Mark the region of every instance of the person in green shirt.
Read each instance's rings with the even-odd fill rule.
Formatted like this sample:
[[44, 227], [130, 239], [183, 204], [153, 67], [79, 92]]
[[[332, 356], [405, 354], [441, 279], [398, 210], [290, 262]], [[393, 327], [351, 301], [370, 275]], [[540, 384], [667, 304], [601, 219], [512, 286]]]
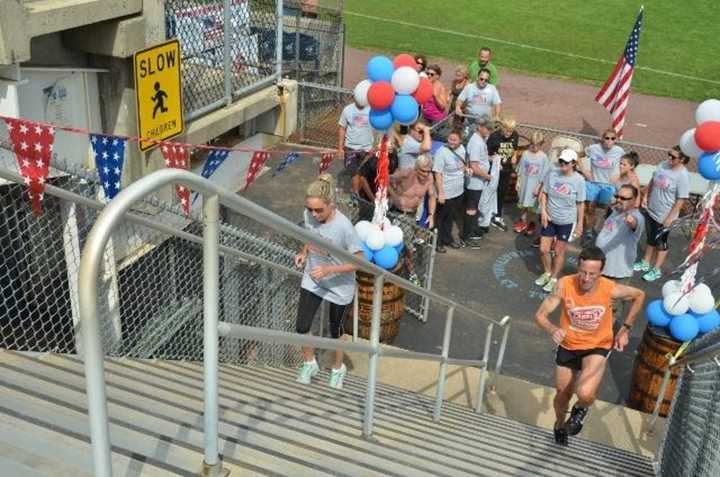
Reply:
[[471, 80], [476, 81], [480, 70], [483, 68], [490, 70], [490, 78], [489, 83], [496, 86], [499, 84], [499, 79], [497, 70], [495, 66], [491, 61], [492, 53], [491, 49], [487, 47], [482, 47], [479, 52], [478, 59], [472, 62], [468, 65], [468, 73]]

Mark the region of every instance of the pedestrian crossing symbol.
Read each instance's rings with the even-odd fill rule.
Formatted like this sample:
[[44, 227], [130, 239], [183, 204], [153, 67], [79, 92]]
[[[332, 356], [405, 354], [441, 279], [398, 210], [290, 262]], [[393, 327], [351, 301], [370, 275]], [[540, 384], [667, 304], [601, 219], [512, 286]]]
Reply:
[[[184, 129], [182, 102], [180, 44], [176, 39], [134, 53], [134, 69], [138, 126], [138, 135], [142, 138], [161, 140], [169, 139], [182, 133]], [[146, 151], [158, 145], [152, 141], [139, 141], [139, 147], [141, 151]]]

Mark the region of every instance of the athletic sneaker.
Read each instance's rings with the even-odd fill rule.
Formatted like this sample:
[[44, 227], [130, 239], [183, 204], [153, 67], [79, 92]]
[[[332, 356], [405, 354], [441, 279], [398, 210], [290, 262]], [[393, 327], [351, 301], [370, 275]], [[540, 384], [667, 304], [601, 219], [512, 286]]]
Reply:
[[478, 229], [483, 235], [489, 233], [489, 227], [487, 226], [478, 226]]
[[542, 286], [546, 285], [551, 278], [551, 277], [550, 273], [543, 273], [536, 279], [534, 283], [538, 286]]
[[333, 368], [330, 375], [329, 380], [329, 386], [336, 389], [343, 389], [343, 384], [344, 378], [347, 372], [347, 369], [345, 365], [346, 364], [342, 364], [341, 368], [337, 370]]
[[507, 231], [507, 226], [505, 223], [503, 218], [499, 216], [496, 216], [491, 219], [490, 224], [503, 231]]
[[319, 367], [316, 361], [311, 362], [304, 362], [302, 366], [299, 371], [297, 382], [304, 384], [310, 384], [311, 378], [318, 374], [319, 370]]
[[479, 238], [471, 238], [468, 243], [469, 248], [477, 250], [482, 248], [481, 239]]
[[565, 424], [565, 428], [568, 435], [575, 435], [579, 434], [583, 427], [583, 422], [588, 412], [588, 408], [584, 407], [579, 407], [575, 405], [572, 409], [570, 416]]
[[521, 233], [525, 231], [527, 229], [528, 225], [526, 222], [521, 219], [519, 219], [519, 220], [515, 222], [513, 226], [513, 230], [517, 233]]
[[555, 428], [554, 431], [554, 437], [555, 443], [559, 445], [566, 446], [568, 445], [568, 433], [565, 429], [561, 428]]
[[526, 236], [532, 236], [535, 234], [537, 227], [535, 223], [534, 222], [530, 222], [524, 232]]
[[642, 277], [642, 279], [646, 281], [651, 282], [655, 281], [662, 277], [662, 272], [658, 269], [654, 267], [651, 267]]
[[637, 272], [647, 272], [650, 268], [650, 264], [644, 260], [640, 260], [640, 261], [634, 263], [633, 266], [633, 270]]
[[550, 278], [547, 283], [543, 286], [543, 291], [550, 293], [554, 291], [556, 284], [557, 286], [558, 279], [556, 278]]

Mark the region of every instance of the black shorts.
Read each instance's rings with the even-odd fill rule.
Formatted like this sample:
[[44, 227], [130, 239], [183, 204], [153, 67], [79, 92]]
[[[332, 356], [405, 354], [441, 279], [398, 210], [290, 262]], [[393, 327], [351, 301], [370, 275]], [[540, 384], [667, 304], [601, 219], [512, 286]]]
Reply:
[[[298, 308], [296, 324], [296, 331], [302, 334], [306, 334], [310, 331], [315, 315], [323, 300], [322, 298], [305, 289], [301, 289]], [[348, 305], [338, 305], [331, 302], [329, 308], [330, 332], [333, 338], [340, 338], [343, 334], [343, 323]]]
[[478, 209], [479, 201], [483, 190], [475, 190], [465, 189], [465, 199], [466, 209]]
[[597, 348], [582, 350], [569, 350], [558, 345], [556, 352], [556, 357], [555, 361], [557, 366], [566, 367], [578, 371], [582, 370], [582, 361], [584, 357], [597, 354], [606, 357], [610, 354], [611, 349], [601, 348]]
[[669, 229], [665, 228], [663, 224], [658, 222], [648, 215], [646, 213], [646, 241], [647, 245], [658, 248], [660, 250], [668, 250], [668, 243]]
[[547, 227], [542, 227], [540, 233], [541, 237], [554, 237], [558, 240], [564, 242], [568, 242], [574, 228], [574, 224], [567, 224], [559, 225], [552, 222], [549, 222]]
[[345, 148], [344, 151], [344, 166], [347, 171], [352, 175], [356, 175], [358, 172], [359, 166], [363, 159], [367, 153], [367, 151], [360, 150], [356, 150]]

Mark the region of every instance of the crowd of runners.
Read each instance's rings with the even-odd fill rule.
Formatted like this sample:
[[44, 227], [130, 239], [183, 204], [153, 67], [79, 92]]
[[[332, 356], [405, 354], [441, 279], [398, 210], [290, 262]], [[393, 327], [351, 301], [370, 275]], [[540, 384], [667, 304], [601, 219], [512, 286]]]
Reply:
[[[418, 71], [433, 84], [433, 97], [420, 106], [419, 120], [410, 126], [394, 128], [389, 142], [390, 166], [389, 204], [398, 221], [414, 224], [416, 229], [436, 228], [438, 236], [436, 252], [444, 255], [449, 248], [483, 250], [483, 241], [493, 228], [507, 234], [510, 222], [515, 233], [525, 234], [538, 249], [543, 272], [533, 282], [549, 294], [536, 314], [537, 323], [556, 342], [556, 442], [567, 445], [567, 436], [579, 432], [589, 405], [593, 402], [611, 349], [622, 351], [628, 341], [629, 331], [642, 308], [644, 293], [626, 283], [638, 271], [648, 283], [659, 279], [668, 248], [668, 233], [689, 195], [688, 157], [677, 146], [668, 151], [668, 158], [657, 166], [648, 186], [642, 188], [634, 170], [642, 160], [634, 151], [626, 151], [617, 144], [618, 136], [612, 128], [605, 130], [597, 143], [586, 147], [552, 147], [540, 131], [521, 139], [514, 119], [503, 115], [498, 75], [490, 48], [482, 48], [470, 65], [457, 67], [449, 89], [440, 80], [443, 70], [420, 54], [415, 57]], [[304, 264], [303, 295], [298, 315], [298, 332], [307, 333], [315, 311], [323, 298], [331, 303], [332, 336], [342, 336], [342, 315], [352, 300], [353, 267], [307, 246], [298, 256], [298, 265]], [[336, 146], [351, 181], [352, 192], [361, 203], [361, 218], [371, 219], [376, 187], [378, 137], [368, 123], [369, 108], [352, 102], [341, 111]], [[331, 178], [321, 177], [307, 190], [305, 224], [326, 239], [354, 254], [363, 254], [349, 220], [336, 209]], [[561, 277], [567, 244], [576, 239], [582, 247], [576, 274]], [[319, 370], [312, 350], [307, 349], [298, 380], [306, 384]], [[346, 370], [338, 351], [329, 385], [340, 389]], [[645, 253], [638, 261], [637, 252], [644, 231]], [[558, 325], [548, 318], [557, 307], [561, 310]], [[566, 415], [573, 392], [578, 398], [567, 420]], [[517, 196], [517, 209], [507, 210], [507, 200]], [[409, 280], [420, 283], [410, 269]], [[447, 132], [438, 138], [439, 125]], [[632, 303], [625, 313], [623, 302]]]

